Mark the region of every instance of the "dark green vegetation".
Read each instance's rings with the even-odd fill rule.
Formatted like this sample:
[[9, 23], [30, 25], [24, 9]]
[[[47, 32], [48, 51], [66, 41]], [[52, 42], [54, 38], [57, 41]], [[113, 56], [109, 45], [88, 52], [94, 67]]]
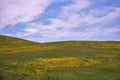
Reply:
[[90, 41], [69, 41], [64, 42], [44, 43], [36, 43], [16, 38], [9, 37], [5, 36], [0, 36], [0, 80], [120, 80], [120, 42], [108, 41], [104, 42]]

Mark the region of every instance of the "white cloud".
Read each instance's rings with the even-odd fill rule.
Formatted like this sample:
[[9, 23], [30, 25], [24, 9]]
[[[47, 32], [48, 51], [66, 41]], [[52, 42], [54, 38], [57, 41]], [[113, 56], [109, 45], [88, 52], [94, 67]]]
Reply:
[[104, 22], [108, 22], [112, 21], [117, 18], [120, 17], [120, 13], [119, 15], [120, 11], [120, 8], [116, 8], [115, 11], [114, 11], [110, 13], [106, 16], [101, 18], [100, 21]]
[[[118, 18], [119, 16], [120, 18], [119, 12], [120, 14], [120, 8], [115, 8], [114, 11], [111, 12], [106, 15], [101, 17], [96, 17], [92, 15], [94, 14], [90, 14], [84, 18], [82, 19], [87, 23], [92, 24], [101, 22], [102, 24], [105, 23], [103, 24], [108, 23], [110, 22], [115, 20], [114, 19]], [[99, 11], [98, 10], [98, 12], [99, 12]]]
[[[73, 4], [71, 4], [68, 6], [64, 6], [63, 11], [63, 13], [66, 13], [66, 12], [68, 13], [71, 12], [69, 13], [73, 12], [77, 12], [80, 11], [80, 10], [85, 8], [89, 6], [90, 4], [89, 0], [74, 0]], [[64, 15], [65, 14], [63, 14], [63, 15]]]
[[104, 35], [108, 35], [113, 34], [119, 32], [120, 32], [120, 25], [115, 25], [117, 26], [113, 26], [109, 28], [104, 28], [102, 34]]
[[[53, 18], [47, 19], [52, 23], [49, 25], [44, 25], [41, 23], [35, 23], [29, 24], [27, 28], [23, 30], [23, 33], [21, 33], [25, 36], [31, 35], [34, 34], [39, 34], [44, 37], [51, 38], [49, 37], [54, 38], [59, 38], [69, 36], [67, 37], [72, 36], [71, 32], [69, 31], [71, 28], [78, 27], [81, 23], [79, 22], [82, 22], [82, 18], [80, 21], [81, 16], [78, 14], [76, 14], [76, 11], [80, 10], [79, 11], [86, 8], [90, 5], [90, 2], [87, 0], [76, 0], [72, 3], [74, 4], [69, 4], [71, 5], [67, 6], [62, 7], [62, 11], [60, 12], [62, 12], [59, 17], [60, 18]], [[61, 28], [61, 30], [57, 29], [60, 28]], [[53, 36], [56, 35], [58, 36]], [[74, 9], [74, 13], [73, 11]], [[20, 32], [19, 34], [21, 34]]]
[[0, 3], [0, 28], [3, 28], [8, 25], [13, 25], [17, 23], [20, 23], [32, 21], [37, 15], [41, 15], [50, 4], [51, 4], [52, 0], [16, 0], [18, 1], [14, 0], [1, 0]]
[[106, 37], [104, 36], [109, 37], [113, 37], [117, 34], [114, 34], [120, 32], [120, 25], [115, 25], [117, 26], [110, 26], [112, 27], [108, 26], [104, 27], [105, 28], [101, 27], [92, 27], [91, 29], [91, 27], [82, 32], [80, 32], [77, 36], [81, 35], [79, 36], [81, 36], [82, 33], [84, 39], [91, 39], [93, 37], [99, 37], [97, 38], [102, 37]]
[[[83, 16], [82, 14], [83, 14], [82, 10], [88, 8], [90, 5], [91, 7], [91, 2], [88, 1], [90, 0], [73, 0], [75, 1], [71, 4], [66, 6], [63, 6], [61, 12], [58, 17], [59, 18], [50, 18], [47, 20], [51, 22], [52, 23], [45, 25], [41, 23], [43, 22], [33, 23], [28, 24], [28, 26], [23, 30], [24, 31], [17, 34], [20, 34], [22, 36], [26, 36], [37, 35], [42, 36], [42, 39], [40, 39], [45, 41], [49, 39], [52, 41], [56, 41], [61, 39], [62, 38], [66, 38], [66, 36], [69, 40], [69, 38], [74, 39], [72, 38], [81, 39], [90, 39], [91, 37], [102, 36], [107, 36], [114, 33], [120, 31], [116, 29], [119, 27], [115, 28], [115, 26], [112, 27], [114, 28], [108, 28], [101, 26], [95, 26], [92, 24], [99, 23], [103, 24], [107, 24], [111, 21], [115, 21], [113, 20], [119, 17], [120, 17], [119, 12], [120, 14], [120, 8], [117, 8], [113, 11], [101, 17], [94, 16], [94, 14], [92, 14], [89, 12]], [[72, 28], [81, 27], [81, 28], [84, 27], [83, 23], [85, 23], [90, 26], [88, 27], [86, 27], [83, 31], [75, 32], [71, 31]]]

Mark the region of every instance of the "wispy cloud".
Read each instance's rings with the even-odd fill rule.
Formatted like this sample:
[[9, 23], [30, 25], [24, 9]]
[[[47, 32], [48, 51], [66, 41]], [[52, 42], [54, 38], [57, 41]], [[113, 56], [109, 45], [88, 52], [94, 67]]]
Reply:
[[[61, 4], [56, 7], [59, 7], [60, 9], [55, 11], [58, 11], [57, 15], [53, 15], [50, 17], [41, 18], [44, 20], [39, 20], [35, 21], [36, 18], [40, 18], [42, 15], [46, 13], [45, 11], [46, 9], [50, 9], [49, 6], [50, 5], [54, 4], [52, 3], [56, 3], [58, 4], [60, 2], [65, 3], [70, 1], [68, 0], [35, 0], [32, 2], [31, 2], [28, 0], [26, 2], [26, 4], [24, 4], [25, 2], [22, 0], [18, 0], [18, 2], [17, 2], [14, 0], [11, 1], [13, 2], [6, 0], [2, 0], [2, 3], [1, 3], [4, 10], [1, 10], [2, 13], [4, 13], [0, 16], [2, 19], [0, 23], [0, 28], [4, 27], [7, 25], [13, 25], [19, 23], [25, 23], [26, 27], [23, 28], [22, 31], [18, 31], [16, 35], [20, 37], [26, 37], [27, 40], [28, 38], [28, 37], [33, 40], [34, 39], [36, 39], [43, 42], [49, 41], [68, 40], [72, 40], [70, 39], [77, 40], [75, 39], [82, 40], [94, 40], [95, 37], [100, 38], [108, 36], [111, 37], [108, 39], [110, 39], [114, 36], [116, 36], [116, 33], [120, 33], [120, 23], [117, 21], [115, 20], [120, 19], [120, 14], [119, 16], [120, 11], [120, 7], [119, 6], [113, 7], [115, 6], [107, 6], [107, 5], [96, 7], [99, 3], [100, 2], [104, 3], [105, 1], [98, 1], [98, 3], [94, 2], [91, 0], [73, 0], [69, 3], [66, 5]], [[11, 9], [14, 12], [10, 13]], [[2, 17], [6, 16], [5, 17], [5, 18]], [[5, 2], [5, 5], [2, 4], [4, 4]], [[116, 24], [114, 23], [117, 22]]]
[[34, 19], [35, 19], [36, 16], [41, 15], [50, 4], [51, 4], [52, 0], [16, 0], [18, 1], [14, 0], [1, 0], [0, 3], [0, 9], [1, 7], [0, 12], [0, 20], [1, 18], [0, 23], [0, 28], [2, 28], [8, 25], [15, 25], [13, 24], [28, 22]]
[[[37, 24], [39, 23], [34, 23], [31, 25], [33, 30], [35, 30], [37, 31], [33, 33], [38, 33], [39, 31], [40, 35], [47, 37], [54, 37], [56, 36], [52, 36], [55, 34], [57, 35], [56, 37], [59, 38], [69, 36], [71, 34], [69, 30], [70, 29], [76, 27], [78, 27], [81, 21], [82, 20], [79, 20], [81, 16], [75, 12], [79, 10], [80, 11], [85, 8], [87, 8], [90, 4], [91, 3], [87, 0], [80, 0], [82, 1], [78, 0], [75, 0], [73, 3], [73, 4], [67, 6], [63, 6], [62, 9], [62, 11], [58, 18], [51, 18], [47, 20], [51, 22], [51, 24], [49, 25], [44, 25], [41, 23]], [[31, 31], [31, 27], [29, 26], [25, 29], [24, 30], [25, 34], [24, 32], [23, 35], [28, 34], [26, 35], [31, 35], [33, 31]]]
[[95, 16], [91, 14], [87, 16], [85, 17], [87, 18], [84, 18], [85, 21], [90, 24], [99, 23], [99, 22], [104, 23], [108, 23], [112, 21], [114, 21], [114, 19], [119, 18], [120, 18], [119, 12], [120, 14], [120, 8], [115, 8], [114, 11], [111, 12], [104, 16], [100, 17], [95, 17]]

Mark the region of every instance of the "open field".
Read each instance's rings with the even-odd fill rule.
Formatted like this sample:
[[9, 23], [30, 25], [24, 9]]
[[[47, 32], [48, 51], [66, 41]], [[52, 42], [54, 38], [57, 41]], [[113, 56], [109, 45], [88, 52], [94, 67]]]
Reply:
[[38, 43], [32, 42], [25, 40], [0, 35], [0, 80], [120, 80], [120, 42], [110, 41], [66, 41], [62, 42], [46, 43]]

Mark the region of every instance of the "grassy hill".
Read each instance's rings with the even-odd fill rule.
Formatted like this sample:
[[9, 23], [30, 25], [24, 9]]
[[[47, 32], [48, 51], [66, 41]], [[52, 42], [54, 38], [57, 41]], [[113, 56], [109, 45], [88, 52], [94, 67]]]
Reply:
[[0, 80], [120, 80], [120, 42], [110, 41], [66, 41], [62, 42], [44, 43], [37, 43], [21, 39], [0, 35]]

